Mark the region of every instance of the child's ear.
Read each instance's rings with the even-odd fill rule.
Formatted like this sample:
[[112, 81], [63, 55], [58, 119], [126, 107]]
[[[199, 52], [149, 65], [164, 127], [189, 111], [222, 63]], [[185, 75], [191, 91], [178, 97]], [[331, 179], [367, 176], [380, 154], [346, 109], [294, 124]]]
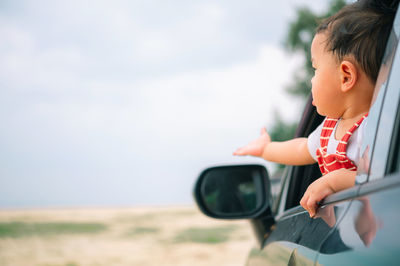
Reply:
[[347, 92], [353, 88], [357, 81], [358, 77], [357, 67], [351, 62], [346, 60], [345, 60], [341, 62], [339, 67], [341, 82], [341, 89], [343, 92]]

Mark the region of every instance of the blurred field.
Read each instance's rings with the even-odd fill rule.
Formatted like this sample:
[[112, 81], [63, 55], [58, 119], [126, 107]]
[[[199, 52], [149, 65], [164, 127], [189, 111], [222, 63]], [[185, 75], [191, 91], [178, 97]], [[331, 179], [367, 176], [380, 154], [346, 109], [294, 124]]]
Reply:
[[0, 210], [0, 266], [66, 266], [155, 265], [178, 266], [183, 265], [204, 266], [216, 265], [243, 266], [254, 241], [250, 226], [247, 221], [224, 221], [212, 219], [204, 216], [194, 207], [165, 207], [110, 209], [46, 209], [24, 210]]

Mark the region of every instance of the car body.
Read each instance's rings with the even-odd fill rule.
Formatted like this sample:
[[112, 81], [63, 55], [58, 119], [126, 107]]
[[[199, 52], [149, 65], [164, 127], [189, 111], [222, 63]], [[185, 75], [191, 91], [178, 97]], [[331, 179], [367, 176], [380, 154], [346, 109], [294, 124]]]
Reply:
[[[324, 199], [314, 219], [298, 204], [308, 185], [321, 176], [317, 165], [295, 166], [287, 166], [282, 177], [280, 192], [276, 197], [271, 196], [269, 175], [263, 165], [237, 165], [208, 168], [201, 174], [195, 186], [194, 195], [200, 210], [208, 216], [221, 219], [249, 219], [259, 245], [250, 251], [247, 266], [273, 265], [400, 265], [400, 109], [399, 105], [400, 93], [400, 16], [398, 11], [380, 71], [367, 123], [364, 130], [360, 158], [362, 164], [357, 173], [356, 186], [331, 195]], [[323, 118], [319, 116], [309, 100], [296, 133], [296, 137], [306, 137], [321, 123]]]

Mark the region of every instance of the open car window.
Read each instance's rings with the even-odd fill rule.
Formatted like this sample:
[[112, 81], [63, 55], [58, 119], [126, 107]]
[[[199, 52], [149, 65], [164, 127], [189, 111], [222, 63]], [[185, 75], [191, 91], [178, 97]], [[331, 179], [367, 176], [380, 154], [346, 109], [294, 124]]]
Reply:
[[[275, 208], [275, 212], [281, 212], [294, 207], [298, 206], [301, 198], [308, 186], [308, 185], [321, 176], [321, 175], [317, 162], [316, 164], [301, 166], [288, 166], [285, 170], [285, 178], [282, 191]], [[311, 96], [306, 105], [305, 110], [297, 131], [295, 137], [306, 137], [318, 127], [324, 118], [317, 113], [315, 107], [311, 103], [312, 101]]]
[[[386, 171], [387, 161], [392, 140], [391, 136], [395, 137], [399, 135], [400, 131], [392, 133], [396, 117], [398, 103], [400, 90], [400, 58], [398, 58], [400, 53], [397, 48], [399, 44], [400, 22], [399, 14], [397, 14], [392, 32], [389, 38], [375, 89], [374, 96], [369, 114], [368, 120], [364, 129], [360, 150], [360, 163], [356, 179], [356, 183], [360, 184], [365, 182], [383, 177]], [[286, 179], [283, 185], [282, 195], [287, 195], [280, 198], [275, 209], [278, 213], [290, 209], [299, 205], [300, 200], [308, 186], [315, 180], [321, 176], [318, 166], [318, 164], [303, 166], [291, 166], [286, 168], [287, 174]], [[317, 114], [315, 108], [310, 107], [306, 107], [305, 113], [299, 127], [296, 137], [306, 137], [321, 123], [323, 118]], [[347, 193], [340, 193], [340, 197], [346, 197], [351, 196]], [[400, 150], [390, 152], [399, 154]], [[400, 160], [397, 156], [395, 160]]]

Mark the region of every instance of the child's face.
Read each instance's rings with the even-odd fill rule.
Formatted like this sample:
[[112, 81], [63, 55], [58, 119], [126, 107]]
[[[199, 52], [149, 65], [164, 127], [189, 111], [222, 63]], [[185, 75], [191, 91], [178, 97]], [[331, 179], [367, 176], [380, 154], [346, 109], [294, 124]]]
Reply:
[[339, 69], [339, 65], [332, 52], [326, 50], [326, 38], [324, 33], [317, 33], [314, 38], [311, 47], [311, 57], [313, 68], [316, 70], [312, 79], [311, 78], [312, 88], [313, 105], [315, 105], [319, 114], [325, 116], [336, 118], [340, 117], [343, 112], [342, 105], [343, 107], [343, 95], [341, 91]]

